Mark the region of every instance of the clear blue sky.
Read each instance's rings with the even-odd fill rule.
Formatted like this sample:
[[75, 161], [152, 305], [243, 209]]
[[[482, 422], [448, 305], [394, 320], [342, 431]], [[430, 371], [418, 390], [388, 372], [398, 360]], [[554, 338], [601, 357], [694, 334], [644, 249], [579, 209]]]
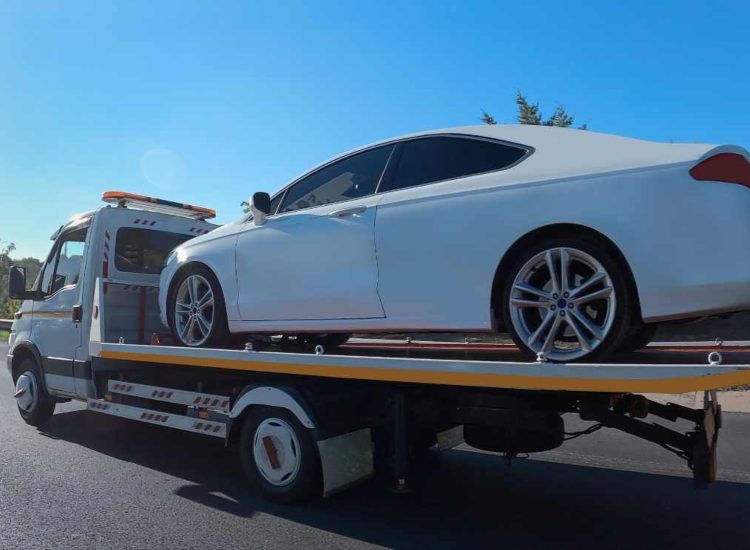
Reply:
[[559, 102], [590, 129], [648, 139], [750, 145], [750, 3], [746, 1], [510, 2], [491, 1], [433, 2], [313, 2], [145, 1], [35, 2], [2, 0], [0, 12], [0, 239], [17, 242], [17, 255], [46, 255], [49, 235], [73, 213], [97, 207], [101, 193], [109, 189], [125, 190], [215, 207], [222, 223], [240, 216], [238, 203], [256, 190], [273, 191], [300, 172], [337, 153], [368, 142], [418, 130], [478, 123], [482, 107], [504, 122], [514, 121], [514, 92], [520, 88], [547, 113]]

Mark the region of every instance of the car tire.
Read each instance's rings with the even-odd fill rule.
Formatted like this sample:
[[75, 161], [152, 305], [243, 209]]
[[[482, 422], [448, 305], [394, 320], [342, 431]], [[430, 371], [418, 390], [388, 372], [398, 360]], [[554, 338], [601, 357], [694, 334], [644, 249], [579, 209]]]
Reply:
[[321, 497], [323, 488], [320, 458], [311, 430], [303, 426], [295, 416], [287, 410], [274, 407], [256, 407], [251, 410], [243, 424], [240, 440], [240, 458], [247, 478], [260, 492], [265, 498], [278, 503], [288, 504], [304, 502]]
[[[634, 299], [626, 279], [625, 268], [601, 242], [593, 238], [570, 237], [550, 239], [536, 243], [521, 253], [508, 272], [501, 297], [502, 303], [497, 305], [503, 316], [504, 325], [523, 354], [537, 360], [541, 351], [544, 360], [555, 362], [587, 362], [603, 360], [619, 347], [631, 327], [634, 314]], [[566, 271], [561, 268], [564, 263], [569, 267]], [[552, 280], [553, 269], [556, 282]]]
[[625, 353], [635, 352], [646, 347], [653, 339], [656, 334], [658, 328], [658, 324], [639, 324], [632, 328], [631, 329], [627, 336], [624, 337], [618, 348], [618, 352]]
[[175, 278], [171, 286], [168, 303], [168, 322], [176, 342], [187, 347], [217, 347], [227, 343], [229, 336], [226, 308], [222, 290], [217, 279], [210, 269], [202, 265], [192, 265], [182, 270]]
[[18, 374], [16, 381], [16, 394], [23, 389], [23, 394], [17, 396], [17, 405], [20, 415], [27, 424], [37, 427], [47, 424], [54, 412], [55, 406], [55, 401], [47, 392], [42, 380], [41, 372], [35, 360], [28, 358], [22, 361], [17, 370]]

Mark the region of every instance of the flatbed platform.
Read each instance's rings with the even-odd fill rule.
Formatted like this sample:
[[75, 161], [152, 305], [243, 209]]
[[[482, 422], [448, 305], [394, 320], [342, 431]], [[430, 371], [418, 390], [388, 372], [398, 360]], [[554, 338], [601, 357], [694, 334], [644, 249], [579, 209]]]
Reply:
[[707, 364], [705, 352], [702, 364], [686, 362], [656, 363], [645, 362], [649, 354], [666, 352], [643, 352], [643, 362], [587, 364], [566, 364], [480, 359], [432, 358], [396, 355], [337, 355], [225, 349], [189, 348], [169, 346], [108, 343], [92, 343], [92, 355], [103, 359], [136, 362], [143, 364], [174, 365], [225, 370], [390, 382], [528, 390], [622, 393], [678, 393], [721, 389], [750, 383], [750, 364]]

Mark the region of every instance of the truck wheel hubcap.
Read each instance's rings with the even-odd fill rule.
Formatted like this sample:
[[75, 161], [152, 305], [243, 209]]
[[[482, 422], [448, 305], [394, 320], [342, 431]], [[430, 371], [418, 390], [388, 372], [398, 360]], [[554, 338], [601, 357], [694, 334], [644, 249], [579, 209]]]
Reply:
[[190, 346], [198, 346], [206, 342], [211, 332], [214, 320], [214, 297], [212, 289], [207, 279], [200, 275], [194, 274], [184, 279], [178, 288], [175, 303], [175, 322], [178, 335], [183, 344]]
[[25, 371], [18, 379], [16, 383], [16, 396], [18, 407], [27, 412], [33, 410], [36, 404], [38, 394], [37, 389], [37, 385], [34, 373], [30, 371]]
[[293, 482], [299, 472], [301, 461], [301, 451], [298, 439], [292, 427], [286, 421], [276, 418], [269, 418], [260, 423], [256, 430], [253, 442], [253, 451], [256, 467], [265, 480], [275, 486], [284, 486]]
[[584, 357], [601, 344], [608, 335], [615, 317], [616, 298], [612, 279], [600, 262], [585, 252], [571, 248], [554, 248], [539, 253], [529, 260], [516, 275], [510, 296], [509, 308], [514, 329], [529, 349], [538, 353], [542, 351], [549, 360], [568, 361]]

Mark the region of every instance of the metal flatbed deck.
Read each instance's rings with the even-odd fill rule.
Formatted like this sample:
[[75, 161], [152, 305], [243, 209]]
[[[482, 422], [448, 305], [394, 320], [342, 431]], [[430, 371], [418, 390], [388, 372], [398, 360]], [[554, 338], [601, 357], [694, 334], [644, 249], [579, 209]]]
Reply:
[[710, 364], [630, 362], [619, 364], [576, 364], [532, 363], [519, 361], [454, 359], [394, 356], [308, 354], [267, 351], [175, 347], [169, 346], [108, 343], [93, 343], [91, 355], [104, 359], [129, 361], [145, 364], [172, 365], [240, 371], [388, 382], [530, 390], [623, 393], [677, 393], [720, 389], [750, 383], [750, 364]]

